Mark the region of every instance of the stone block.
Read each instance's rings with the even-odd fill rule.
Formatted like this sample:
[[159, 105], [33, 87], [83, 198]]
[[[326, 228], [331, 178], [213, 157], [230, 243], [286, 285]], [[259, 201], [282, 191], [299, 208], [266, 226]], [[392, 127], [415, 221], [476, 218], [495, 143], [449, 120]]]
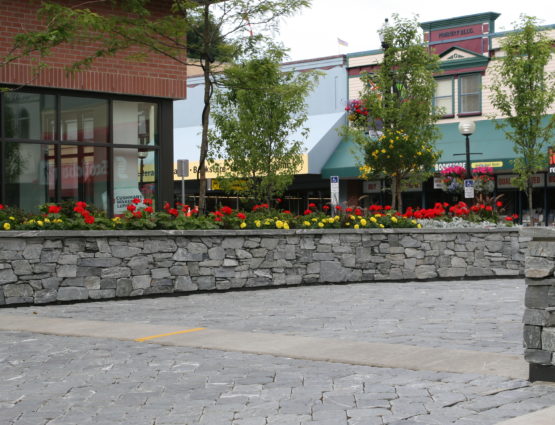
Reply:
[[2, 243], [0, 245], [0, 251], [22, 251], [25, 249], [26, 245], [26, 241], [23, 239], [15, 238], [13, 239], [9, 238], [5, 238], [7, 239], [2, 239]]
[[113, 289], [99, 289], [97, 290], [90, 290], [89, 293], [89, 297], [92, 299], [108, 299], [115, 298], [117, 292]]
[[546, 309], [533, 309], [527, 308], [524, 313], [523, 322], [525, 325], [546, 326], [555, 326], [555, 311], [549, 311]]
[[127, 267], [108, 267], [110, 268], [105, 268], [101, 270], [101, 278], [124, 278], [129, 277], [131, 276], [131, 272], [129, 268]]
[[141, 249], [124, 245], [122, 246], [113, 246], [111, 247], [112, 255], [113, 257], [118, 258], [127, 258], [134, 257], [140, 254], [142, 251]]
[[447, 268], [440, 268], [438, 269], [438, 273], [440, 277], [461, 277], [465, 276], [466, 272], [466, 268], [460, 268], [451, 267]]
[[117, 279], [113, 278], [105, 278], [100, 280], [100, 289], [115, 289], [117, 285]]
[[409, 236], [404, 236], [400, 241], [400, 246], [401, 246], [405, 248], [415, 248], [420, 246], [421, 245], [421, 241], [413, 237]]
[[414, 273], [416, 266], [416, 262], [417, 262], [416, 258], [408, 258], [404, 260], [403, 264], [403, 268], [405, 272], [408, 271], [413, 271]]
[[555, 328], [543, 328], [541, 332], [541, 346], [542, 350], [553, 352], [555, 352]]
[[78, 256], [74, 254], [61, 254], [56, 262], [61, 265], [76, 265], [78, 260]]
[[151, 274], [153, 279], [159, 279], [172, 277], [171, 276], [169, 269], [165, 268], [156, 268], [151, 270]]
[[313, 238], [309, 238], [308, 236], [301, 238], [299, 248], [305, 250], [314, 250], [316, 249], [316, 245]]
[[150, 275], [140, 275], [138, 276], [133, 276], [132, 279], [132, 285], [134, 290], [141, 289], [145, 289], [149, 287], [150, 287], [152, 278]]
[[[222, 239], [221, 246], [224, 249], [230, 248], [233, 249], [242, 249], [245, 241], [244, 238], [240, 237], [234, 238], [225, 237], [227, 238]], [[190, 249], [191, 243], [188, 247], [190, 251]], [[276, 241], [277, 243], [277, 238]]]
[[535, 279], [547, 277], [552, 275], [555, 268], [555, 262], [549, 259], [541, 257], [531, 257], [527, 256], [525, 260], [525, 276], [529, 278], [533, 278]]
[[168, 278], [162, 278], [160, 279], [152, 279], [150, 287], [169, 286], [173, 288], [173, 280]]
[[532, 241], [528, 243], [528, 247], [527, 254], [533, 257], [538, 257], [555, 258], [555, 242], [549, 241]]
[[213, 247], [208, 250], [208, 258], [211, 260], [223, 260], [225, 257], [225, 249], [219, 246], [215, 247]]
[[4, 295], [6, 298], [15, 297], [33, 297], [34, 291], [30, 284], [18, 283], [16, 284], [7, 284], [3, 286], [4, 291]]
[[117, 280], [115, 292], [116, 293], [116, 297], [126, 297], [130, 296], [130, 295], [133, 290], [132, 280], [128, 278], [121, 278]]
[[77, 266], [73, 265], [61, 265], [56, 268], [56, 273], [57, 277], [61, 277], [64, 278], [69, 277], [69, 278], [78, 276], [77, 275]]
[[94, 276], [100, 276], [102, 269], [103, 268], [95, 267], [85, 267], [77, 266], [77, 277]]
[[4, 269], [0, 270], [0, 285], [4, 285], [4, 284], [13, 282], [17, 282], [18, 279], [16, 275], [12, 269]]
[[548, 294], [551, 287], [549, 286], [527, 286], [525, 293], [525, 306], [529, 308], [544, 308], [549, 306]]
[[56, 301], [57, 299], [57, 289], [42, 289], [44, 290], [39, 290], [35, 292], [34, 299], [34, 303], [37, 304], [43, 304], [52, 303]]
[[60, 250], [51, 250], [43, 249], [40, 256], [40, 261], [44, 263], [54, 263], [58, 262], [61, 252]]
[[261, 238], [260, 247], [269, 250], [273, 250], [277, 248], [279, 242], [279, 238], [271, 238], [267, 237], [262, 239]]
[[425, 257], [425, 253], [422, 249], [410, 248], [404, 248], [404, 253], [407, 258], [411, 258], [422, 259]]
[[199, 290], [206, 290], [215, 289], [215, 277], [213, 276], [198, 276], [194, 281], [197, 285]]
[[253, 258], [253, 253], [252, 255], [249, 251], [242, 249], [236, 249], [235, 252], [236, 258], [241, 260], [242, 259], [248, 259]]
[[340, 239], [338, 234], [323, 234], [320, 239], [318, 243], [322, 245], [327, 245], [336, 246], [340, 244]]
[[164, 239], [153, 239], [146, 241], [142, 250], [145, 253], [161, 253], [159, 252], [174, 253], [177, 249], [177, 245], [175, 240], [168, 237]]
[[343, 282], [347, 280], [348, 270], [343, 267], [339, 262], [331, 261], [322, 261], [320, 267], [320, 282], [328, 282], [332, 283]]
[[494, 273], [492, 269], [490, 268], [483, 268], [479, 267], [469, 266], [467, 269], [467, 276], [472, 277], [479, 277], [492, 276]]
[[54, 277], [50, 277], [41, 280], [42, 287], [45, 289], [56, 289], [59, 287], [62, 280], [61, 278]]
[[542, 328], [540, 326], [524, 325], [523, 330], [524, 347], [530, 349], [542, 349], [542, 331], [541, 333]]
[[23, 257], [26, 259], [40, 259], [42, 250], [43, 248], [41, 244], [28, 244], [23, 251]]
[[102, 289], [100, 284], [101, 280], [100, 277], [96, 276], [89, 276], [83, 278], [84, 283], [84, 287], [85, 287], [90, 290], [98, 290]]
[[90, 257], [88, 258], [79, 258], [77, 261], [77, 265], [81, 267], [94, 267], [105, 268], [114, 267], [122, 263], [121, 259], [108, 257], [104, 257], [98, 258]]
[[187, 275], [189, 274], [189, 270], [187, 266], [185, 265], [176, 265], [172, 267], [171, 266], [169, 270], [172, 276], [176, 276]]
[[197, 284], [192, 282], [192, 280], [190, 276], [180, 276], [176, 278], [175, 283], [175, 290], [178, 291], [195, 291], [199, 289], [199, 288]]
[[539, 364], [546, 365], [550, 365], [553, 357], [553, 353], [549, 351], [530, 349], [526, 349], [524, 356], [525, 360], [529, 363]]
[[195, 253], [189, 251], [188, 248], [178, 248], [176, 252], [173, 256], [172, 259], [175, 261], [181, 261], [185, 262], [192, 261], [202, 261], [204, 258], [204, 254], [199, 252]]
[[451, 257], [451, 266], [455, 268], [466, 268], [467, 266], [467, 265], [466, 261], [462, 258], [461, 258], [454, 256], [455, 257]]
[[83, 287], [59, 287], [57, 294], [57, 301], [66, 301], [83, 300], [88, 299], [88, 290]]
[[520, 276], [521, 274], [519, 270], [512, 269], [506, 268], [492, 268], [493, 271], [496, 276]]

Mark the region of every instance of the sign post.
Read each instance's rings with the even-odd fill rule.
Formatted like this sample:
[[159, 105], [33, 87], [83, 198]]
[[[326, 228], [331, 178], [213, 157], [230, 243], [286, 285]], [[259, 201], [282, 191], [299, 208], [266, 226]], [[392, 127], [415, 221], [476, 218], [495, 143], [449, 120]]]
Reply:
[[177, 161], [177, 175], [182, 178], [181, 179], [181, 196], [182, 204], [185, 204], [185, 177], [188, 177], [189, 173], [189, 160], [187, 159], [182, 159]]
[[335, 215], [336, 208], [335, 207], [339, 205], [339, 176], [330, 176], [330, 190], [332, 209], [332, 215]]
[[474, 198], [474, 181], [471, 179], [465, 179], [464, 182], [464, 190], [465, 198]]

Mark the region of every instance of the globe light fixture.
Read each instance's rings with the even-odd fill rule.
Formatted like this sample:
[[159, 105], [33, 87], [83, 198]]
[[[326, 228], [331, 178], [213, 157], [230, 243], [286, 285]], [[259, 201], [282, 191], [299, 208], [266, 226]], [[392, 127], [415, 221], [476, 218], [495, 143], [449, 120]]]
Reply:
[[467, 179], [471, 179], [472, 177], [470, 159], [470, 145], [469, 136], [473, 134], [476, 128], [475, 121], [461, 121], [459, 124], [458, 129], [461, 135], [465, 136], [466, 140], [466, 169]]

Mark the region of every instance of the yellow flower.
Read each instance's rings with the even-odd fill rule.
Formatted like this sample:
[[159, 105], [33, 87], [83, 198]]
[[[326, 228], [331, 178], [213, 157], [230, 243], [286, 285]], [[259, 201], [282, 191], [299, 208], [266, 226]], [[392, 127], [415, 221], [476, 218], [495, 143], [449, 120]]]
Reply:
[[378, 222], [377, 221], [377, 220], [374, 216], [370, 218], [370, 221], [374, 223]]
[[318, 227], [323, 228], [325, 226], [323, 222], [319, 222], [318, 225]]
[[346, 226], [350, 226], [351, 223], [350, 222], [346, 222], [345, 224]]
[[255, 222], [254, 222], [256, 227], [259, 228], [261, 225], [261, 221], [259, 220], [255, 220]]
[[422, 154], [422, 152], [418, 151], [417, 154], [419, 156], [423, 155]]
[[383, 153], [386, 153], [386, 150], [385, 149], [381, 149], [382, 154]]
[[244, 223], [243, 221], [240, 225], [241, 230], [242, 229], [248, 226], [247, 225], [245, 222]]
[[264, 225], [270, 225], [271, 223], [271, 221], [267, 219], [266, 221], [265, 219]]
[[46, 223], [50, 223], [50, 220], [47, 218], [45, 218], [44, 221]]
[[398, 219], [394, 216], [392, 216], [391, 219], [392, 222], [397, 223], [398, 221]]
[[278, 220], [275, 222], [276, 228], [280, 229], [283, 228], [283, 222], [279, 220]]
[[288, 222], [284, 222], [283, 227], [283, 228], [287, 230], [290, 229]]
[[341, 217], [338, 215], [337, 214], [334, 218], [334, 221], [340, 221]]
[[362, 218], [360, 221], [360, 223], [362, 226], [366, 226], [367, 222], [366, 219]]
[[350, 217], [350, 220], [356, 220], [356, 217], [354, 215], [350, 215], [349, 219]]
[[35, 224], [35, 220], [33, 219], [32, 219], [28, 221], [28, 224]]
[[379, 224], [380, 229], [381, 228], [382, 228], [386, 227], [382, 224]]
[[311, 224], [309, 221], [305, 221], [304, 220], [303, 225], [308, 227], [312, 225]]
[[15, 220], [15, 217], [11, 216], [8, 218], [11, 220]]
[[314, 222], [319, 221], [317, 220], [319, 219], [315, 218], [310, 219]]
[[11, 228], [11, 227], [10, 223], [4, 223], [3, 226], [4, 230], [10, 230]]
[[422, 226], [419, 222], [419, 224], [417, 224], [417, 228], [422, 228]]
[[380, 217], [383, 215], [379, 213], [377, 213], [376, 212], [375, 217]]
[[[54, 218], [53, 223], [61, 223], [64, 221], [61, 219], [55, 219]], [[119, 221], [119, 217], [117, 217], [118, 219]], [[113, 220], [116, 221], [118, 220]]]
[[44, 222], [43, 224], [43, 221], [39, 220], [37, 221], [37, 225], [42, 226], [43, 226]]
[[359, 229], [360, 228], [359, 224], [355, 224], [354, 227], [355, 229]]
[[417, 224], [416, 220], [411, 220], [412, 224]]

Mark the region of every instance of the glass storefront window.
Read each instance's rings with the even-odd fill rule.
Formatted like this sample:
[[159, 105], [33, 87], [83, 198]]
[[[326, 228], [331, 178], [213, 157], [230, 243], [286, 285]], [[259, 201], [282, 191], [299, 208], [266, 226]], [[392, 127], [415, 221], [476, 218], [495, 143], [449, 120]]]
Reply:
[[155, 151], [127, 148], [116, 149], [114, 151], [114, 214], [116, 215], [125, 213], [128, 204], [135, 198], [154, 198], [156, 193], [157, 186], [156, 159], [156, 155]]
[[104, 99], [88, 98], [68, 96], [61, 96], [61, 137], [62, 141], [78, 141], [104, 143], [108, 142], [108, 101]]
[[437, 84], [436, 91], [434, 99], [434, 104], [436, 108], [441, 108], [443, 112], [443, 115], [450, 116], [448, 115], [453, 115], [453, 82], [452, 78], [442, 78], [436, 80]]
[[18, 92], [9, 92], [4, 94], [4, 109], [3, 113], [4, 133], [5, 137], [19, 139], [44, 140], [53, 140], [55, 136], [55, 96], [32, 93]]
[[157, 119], [157, 107], [156, 103], [120, 101], [113, 101], [113, 142], [116, 144], [125, 144], [151, 146], [158, 144]]
[[49, 202], [55, 202], [55, 180], [56, 176], [55, 159], [55, 149], [54, 145], [8, 142], [5, 146], [4, 168], [5, 186], [6, 191], [5, 200], [7, 205], [20, 207], [28, 211], [37, 212], [39, 205]]
[[108, 155], [107, 148], [102, 147], [61, 145], [61, 200], [68, 200], [83, 201], [102, 209], [107, 210], [108, 204]]

